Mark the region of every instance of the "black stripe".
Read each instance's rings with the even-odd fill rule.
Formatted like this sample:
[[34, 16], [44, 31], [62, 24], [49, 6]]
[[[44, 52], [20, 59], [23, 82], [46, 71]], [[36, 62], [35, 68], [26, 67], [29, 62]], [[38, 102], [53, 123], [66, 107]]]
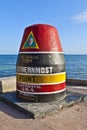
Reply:
[[28, 94], [28, 96], [21, 93], [22, 92], [17, 91], [17, 97], [25, 101], [38, 102], [51, 102], [57, 100], [61, 100], [65, 98], [66, 94], [66, 89], [65, 91], [58, 93], [52, 94], [48, 94], [42, 95], [44, 94], [40, 95], [31, 95], [29, 96]]
[[19, 54], [18, 57], [17, 62], [17, 66], [34, 66], [32, 67], [37, 66], [41, 66], [56, 65], [61, 65], [65, 64], [64, 55], [63, 54], [55, 53], [57, 54], [53, 53], [49, 54], [51, 53], [46, 54], [48, 53], [44, 54], [40, 53], [41, 54]]
[[[52, 73], [64, 72], [65, 70], [65, 64], [64, 55], [63, 54], [55, 53], [50, 53], [52, 54], [48, 53], [44, 54], [40, 53], [41, 54], [19, 54], [17, 59], [17, 63], [16, 66], [19, 67], [38, 67], [36, 68], [43, 67], [54, 67], [52, 69]], [[21, 73], [21, 71], [17, 70], [17, 72]], [[27, 71], [26, 73], [28, 73]]]

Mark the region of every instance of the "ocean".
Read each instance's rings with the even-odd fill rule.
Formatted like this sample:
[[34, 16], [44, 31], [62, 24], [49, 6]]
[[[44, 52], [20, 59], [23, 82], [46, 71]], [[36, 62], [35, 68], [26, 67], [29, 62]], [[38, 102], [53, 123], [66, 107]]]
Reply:
[[[65, 55], [66, 68], [66, 72], [67, 78], [78, 79], [82, 79], [87, 80], [87, 55]], [[16, 65], [17, 55], [0, 55], [0, 78], [5, 77], [15, 76], [16, 74]]]
[[16, 74], [16, 65], [17, 55], [0, 55], [0, 78], [3, 77], [15, 76]]

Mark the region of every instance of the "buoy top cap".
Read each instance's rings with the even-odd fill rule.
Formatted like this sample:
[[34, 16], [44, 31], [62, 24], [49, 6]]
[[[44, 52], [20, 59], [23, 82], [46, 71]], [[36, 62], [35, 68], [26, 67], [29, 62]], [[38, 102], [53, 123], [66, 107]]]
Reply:
[[48, 24], [43, 24], [37, 23], [39, 24], [34, 24], [27, 27], [24, 29], [27, 29], [31, 27], [46, 27], [55, 28], [55, 29], [57, 28], [53, 26]]
[[36, 24], [26, 27], [24, 33], [20, 48], [19, 52], [47, 52], [51, 51], [56, 52], [54, 51], [61, 52], [62, 52], [62, 49], [60, 41], [57, 30], [55, 27], [47, 24]]

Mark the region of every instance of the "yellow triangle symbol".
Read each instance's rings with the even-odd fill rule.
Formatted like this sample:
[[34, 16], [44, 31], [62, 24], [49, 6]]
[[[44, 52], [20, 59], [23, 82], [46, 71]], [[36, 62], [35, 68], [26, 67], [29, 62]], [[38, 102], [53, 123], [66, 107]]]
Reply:
[[34, 35], [32, 31], [31, 31], [27, 37], [26, 41], [25, 41], [23, 46], [22, 49], [29, 49], [30, 48], [35, 49], [39, 49], [39, 47], [37, 43]]

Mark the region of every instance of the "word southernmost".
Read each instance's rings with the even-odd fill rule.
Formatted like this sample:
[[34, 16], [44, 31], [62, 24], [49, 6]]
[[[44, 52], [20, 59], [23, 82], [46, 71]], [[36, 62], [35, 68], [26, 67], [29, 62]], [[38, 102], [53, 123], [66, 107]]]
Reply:
[[21, 73], [25, 73], [36, 74], [47, 74], [52, 73], [53, 67], [22, 67], [18, 66], [17, 68], [17, 72]]

